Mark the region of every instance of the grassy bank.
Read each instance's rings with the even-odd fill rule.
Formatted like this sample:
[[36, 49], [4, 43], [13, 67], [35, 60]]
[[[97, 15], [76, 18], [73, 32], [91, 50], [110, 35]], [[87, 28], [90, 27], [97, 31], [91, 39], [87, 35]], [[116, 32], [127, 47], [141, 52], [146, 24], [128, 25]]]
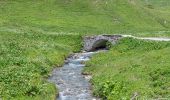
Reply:
[[[58, 66], [62, 64], [66, 56], [70, 53], [79, 51], [81, 47], [81, 36], [87, 35], [108, 33], [109, 34], [129, 34], [139, 36], [157, 36], [166, 37], [170, 36], [170, 15], [169, 0], [146, 0], [150, 2], [147, 2], [144, 0], [0, 0], [0, 98], [7, 99], [26, 99], [30, 100], [35, 99], [41, 100], [42, 98], [48, 100], [54, 98], [56, 91], [54, 85], [48, 83], [44, 77], [48, 76], [48, 75], [54, 66]], [[165, 53], [169, 50], [164, 50], [163, 53]], [[105, 59], [101, 62], [105, 63]], [[112, 59], [112, 56], [109, 57]]]
[[169, 88], [170, 86], [170, 61], [170, 42], [153, 42], [149, 41], [137, 40], [129, 38], [126, 38], [121, 40], [106, 53], [100, 53], [94, 56], [91, 61], [88, 62], [86, 67], [84, 71], [86, 73], [92, 74], [93, 75], [93, 79], [91, 81], [93, 85], [94, 95], [98, 96], [104, 99], [113, 100], [123, 99], [128, 100], [132, 98], [141, 99], [154, 99], [163, 98], [170, 99], [169, 93], [170, 94]]
[[80, 47], [80, 41], [81, 37], [79, 35], [75, 36], [69, 35], [52, 35], [36, 33], [27, 33], [23, 34], [7, 33], [5, 32], [0, 34], [0, 68], [1, 72], [0, 73], [0, 92], [1, 98], [8, 99], [16, 99], [16, 100], [20, 99], [25, 100], [36, 99], [40, 100], [41, 99], [45, 100], [54, 99], [56, 95], [56, 91], [55, 86], [47, 82], [46, 78], [52, 70], [53, 67], [60, 66], [63, 62], [64, 60], [68, 55], [69, 54], [73, 52], [79, 51]]

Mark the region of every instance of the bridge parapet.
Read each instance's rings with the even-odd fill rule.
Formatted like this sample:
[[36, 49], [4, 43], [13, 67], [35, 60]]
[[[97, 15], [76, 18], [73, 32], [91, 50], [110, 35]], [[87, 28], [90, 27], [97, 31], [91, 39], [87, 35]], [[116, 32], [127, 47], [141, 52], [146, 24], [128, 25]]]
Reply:
[[94, 36], [85, 36], [84, 38], [84, 42], [83, 40], [84, 44], [84, 48], [82, 48], [86, 51], [92, 51], [96, 49], [98, 47], [102, 46], [106, 46], [106, 42], [109, 42], [113, 44], [113, 46], [116, 42], [117, 41], [121, 38], [122, 38], [122, 35], [96, 35]]

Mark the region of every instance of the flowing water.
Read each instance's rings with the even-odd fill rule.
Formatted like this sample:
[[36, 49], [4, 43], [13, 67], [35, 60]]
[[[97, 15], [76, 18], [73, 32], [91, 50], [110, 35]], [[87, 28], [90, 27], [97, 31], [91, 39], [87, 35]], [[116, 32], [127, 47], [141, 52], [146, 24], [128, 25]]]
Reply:
[[[82, 72], [83, 67], [85, 66], [84, 62], [89, 60], [92, 55], [98, 52], [87, 52], [85, 53], [76, 53], [74, 54], [66, 60], [64, 65], [62, 66], [64, 67], [54, 69], [53, 72], [52, 76], [49, 79], [49, 81], [55, 83], [59, 90], [59, 95], [57, 99], [58, 100], [95, 100], [97, 99], [93, 97], [91, 92], [89, 80], [90, 78], [89, 76], [85, 76], [81, 74]], [[138, 39], [150, 40], [163, 41], [170, 41], [170, 38], [146, 38], [136, 37], [129, 35], [123, 35], [123, 37], [130, 37]]]
[[89, 80], [90, 77], [88, 76], [82, 75], [82, 70], [85, 65], [84, 62], [89, 60], [92, 55], [98, 52], [88, 52], [84, 53], [76, 53], [74, 54], [66, 60], [64, 65], [62, 66], [64, 67], [54, 69], [52, 75], [49, 79], [49, 81], [55, 83], [59, 90], [59, 98], [58, 96], [57, 100], [95, 100], [97, 99], [93, 97], [91, 92]]

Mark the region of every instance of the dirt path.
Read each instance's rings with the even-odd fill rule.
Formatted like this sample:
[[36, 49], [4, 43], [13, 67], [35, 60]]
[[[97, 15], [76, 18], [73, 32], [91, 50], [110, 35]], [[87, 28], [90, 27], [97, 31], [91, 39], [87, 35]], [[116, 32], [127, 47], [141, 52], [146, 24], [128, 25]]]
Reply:
[[170, 41], [170, 38], [156, 37], [137, 37], [130, 35], [121, 35], [124, 37], [131, 37], [137, 39], [147, 40], [158, 41]]

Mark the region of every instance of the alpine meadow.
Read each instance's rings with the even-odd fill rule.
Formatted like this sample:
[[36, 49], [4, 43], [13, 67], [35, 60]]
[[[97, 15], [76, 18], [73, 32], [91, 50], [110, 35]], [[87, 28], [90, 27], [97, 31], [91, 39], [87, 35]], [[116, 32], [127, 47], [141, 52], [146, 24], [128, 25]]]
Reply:
[[[82, 73], [91, 77], [89, 81], [92, 94], [92, 96], [100, 100], [162, 100], [160, 99], [169, 100], [170, 98], [170, 41], [161, 41], [161, 39], [170, 39], [170, 0], [0, 0], [0, 100], [56, 100], [60, 93], [60, 88], [55, 84], [48, 81], [48, 79], [52, 74], [54, 68], [60, 68], [66, 63], [65, 61], [73, 54], [82, 52], [83, 48], [83, 37], [88, 36], [111, 35], [129, 35], [137, 37], [152, 37], [160, 39], [160, 41], [147, 40], [130, 37], [121, 38], [114, 45], [110, 44], [106, 44], [110, 48], [105, 52], [96, 53], [86, 62], [82, 62], [85, 66], [82, 71]], [[60, 99], [63, 100], [72, 100], [70, 99]], [[87, 100], [85, 99], [75, 99], [78, 100]]]

